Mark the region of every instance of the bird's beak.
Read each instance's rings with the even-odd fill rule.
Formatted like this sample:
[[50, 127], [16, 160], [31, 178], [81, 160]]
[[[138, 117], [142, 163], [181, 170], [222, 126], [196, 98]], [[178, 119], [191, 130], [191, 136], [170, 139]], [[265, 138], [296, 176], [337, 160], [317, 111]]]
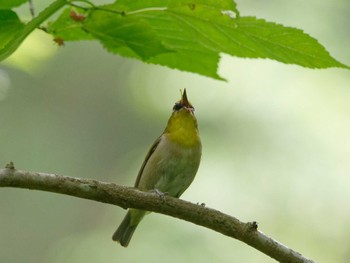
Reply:
[[184, 91], [182, 94], [181, 103], [184, 109], [188, 112], [193, 114], [194, 112], [194, 108], [188, 100], [186, 90], [185, 88]]
[[184, 91], [182, 95], [182, 105], [187, 108], [190, 107], [191, 107], [191, 105], [188, 100], [187, 97], [186, 89], [184, 89]]

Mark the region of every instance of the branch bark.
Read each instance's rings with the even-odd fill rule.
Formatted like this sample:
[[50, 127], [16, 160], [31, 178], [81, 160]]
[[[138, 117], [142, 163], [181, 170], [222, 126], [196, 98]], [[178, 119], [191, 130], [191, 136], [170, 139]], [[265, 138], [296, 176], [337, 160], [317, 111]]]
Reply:
[[200, 205], [192, 203], [168, 196], [160, 196], [154, 193], [146, 193], [130, 187], [120, 186], [113, 183], [107, 183], [89, 179], [83, 179], [53, 174], [22, 171], [16, 170], [11, 162], [5, 169], [0, 169], [0, 187], [9, 187], [22, 188], [52, 192], [96, 201], [115, 205], [125, 208], [134, 208], [151, 211], [167, 215], [191, 222], [198, 225], [208, 228], [241, 241], [253, 247], [280, 262], [297, 263], [310, 263], [314, 261], [306, 258], [299, 253], [289, 248], [264, 234], [257, 229], [257, 222], [252, 222], [244, 223], [233, 217], [216, 210]]

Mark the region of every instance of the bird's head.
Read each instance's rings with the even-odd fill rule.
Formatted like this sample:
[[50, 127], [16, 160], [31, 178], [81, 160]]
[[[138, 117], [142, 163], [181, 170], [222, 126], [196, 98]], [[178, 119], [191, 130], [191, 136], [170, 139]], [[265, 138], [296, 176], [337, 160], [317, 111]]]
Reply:
[[175, 137], [186, 140], [190, 141], [198, 136], [198, 131], [197, 122], [196, 118], [194, 114], [195, 109], [189, 101], [187, 95], [185, 88], [183, 93], [181, 93], [181, 98], [173, 107], [173, 113], [169, 119], [168, 124], [165, 130], [166, 133], [171, 134]]
[[186, 90], [185, 88], [183, 94], [181, 91], [181, 99], [177, 102], [175, 104], [172, 111], [177, 112], [185, 111], [191, 114], [193, 114], [195, 110], [191, 103], [188, 100]]

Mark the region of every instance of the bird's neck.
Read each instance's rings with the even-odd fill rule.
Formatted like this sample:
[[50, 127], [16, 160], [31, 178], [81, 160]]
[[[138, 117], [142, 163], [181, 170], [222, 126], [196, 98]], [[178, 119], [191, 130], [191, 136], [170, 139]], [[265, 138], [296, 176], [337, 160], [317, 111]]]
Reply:
[[171, 141], [185, 147], [192, 147], [200, 144], [199, 131], [198, 133], [197, 122], [194, 116], [187, 113], [182, 115], [172, 115], [169, 120], [166, 128], [164, 132]]

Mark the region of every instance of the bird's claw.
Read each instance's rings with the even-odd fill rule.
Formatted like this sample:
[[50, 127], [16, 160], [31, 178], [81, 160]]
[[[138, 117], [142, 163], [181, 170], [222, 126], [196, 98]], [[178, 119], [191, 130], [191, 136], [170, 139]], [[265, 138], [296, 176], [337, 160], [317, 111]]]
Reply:
[[148, 192], [150, 192], [155, 194], [161, 197], [164, 197], [168, 195], [168, 193], [166, 192], [161, 192], [161, 191], [157, 189], [153, 189]]

